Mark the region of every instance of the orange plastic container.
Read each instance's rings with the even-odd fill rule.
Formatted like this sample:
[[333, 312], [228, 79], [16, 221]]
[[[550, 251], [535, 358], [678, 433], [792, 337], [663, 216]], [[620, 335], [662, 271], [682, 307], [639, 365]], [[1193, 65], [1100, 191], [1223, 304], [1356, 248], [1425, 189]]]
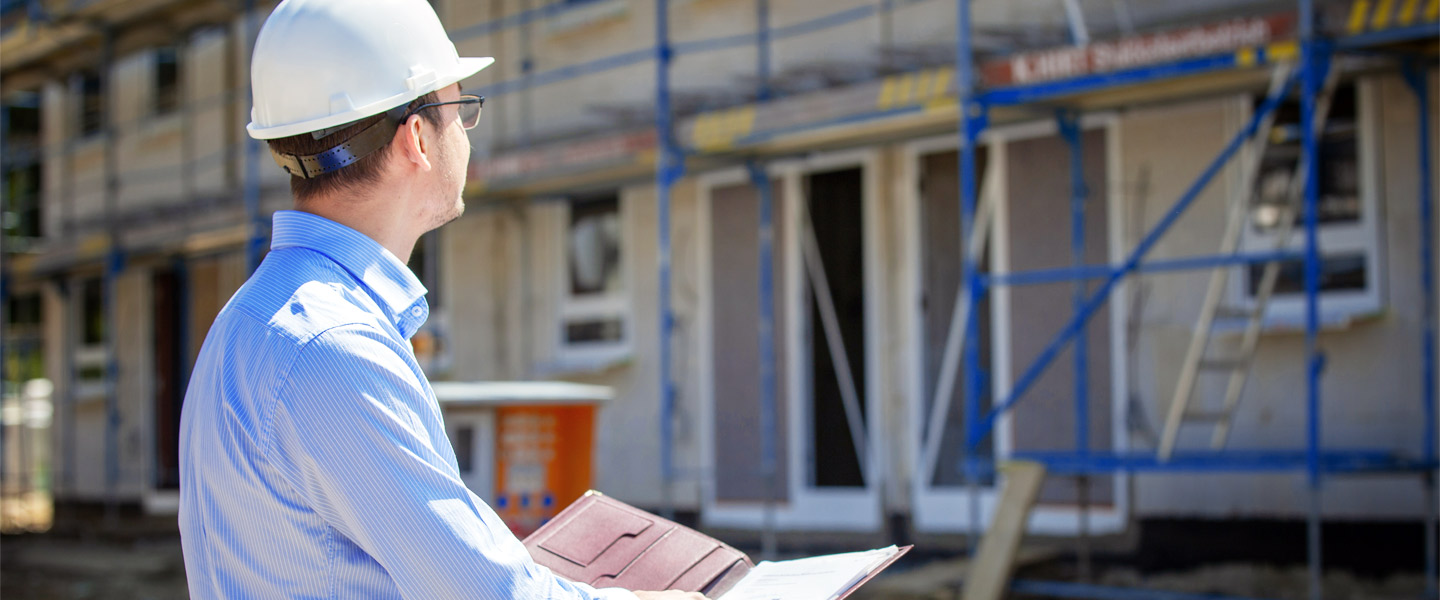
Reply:
[[592, 477], [595, 406], [587, 405], [502, 406], [496, 409], [495, 491], [492, 506], [517, 535], [522, 538], [537, 529], [592, 487]]

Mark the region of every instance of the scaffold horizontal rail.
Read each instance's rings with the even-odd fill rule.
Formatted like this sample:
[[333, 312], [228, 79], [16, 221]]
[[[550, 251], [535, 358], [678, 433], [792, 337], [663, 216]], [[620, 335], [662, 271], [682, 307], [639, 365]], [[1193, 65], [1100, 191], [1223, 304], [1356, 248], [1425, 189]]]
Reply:
[[[1073, 475], [1124, 472], [1164, 471], [1169, 472], [1303, 472], [1307, 465], [1307, 453], [1303, 450], [1241, 450], [1176, 452], [1166, 461], [1159, 460], [1153, 451], [1075, 453], [1071, 451], [1014, 451], [1012, 458], [1043, 463], [1052, 475]], [[1321, 470], [1327, 473], [1417, 472], [1437, 468], [1435, 461], [1406, 457], [1393, 451], [1380, 449], [1325, 450], [1320, 457]], [[984, 473], [988, 459], [976, 458], [968, 468]]]
[[1013, 593], [1065, 599], [1088, 600], [1262, 600], [1257, 598], [1241, 597], [1213, 594], [1204, 594], [1161, 590], [1150, 588], [1143, 589], [1080, 583], [1038, 580], [1014, 580], [1009, 588]]
[[1437, 30], [1437, 24], [1434, 20], [1410, 26], [1400, 27], [1353, 35], [1335, 39], [1333, 43], [1337, 49], [1346, 50], [1368, 48], [1431, 39], [1440, 38], [1440, 30]]
[[[1198, 256], [1148, 261], [1140, 264], [1134, 270], [1139, 273], [1153, 273], [1248, 265], [1297, 260], [1303, 259], [1303, 253], [1283, 252], [1256, 252]], [[986, 285], [1005, 286], [1034, 285], [1090, 279], [1105, 278], [1123, 270], [1123, 265], [1086, 265], [1084, 266], [1033, 270], [984, 276]]]
[[1016, 85], [993, 88], [981, 94], [981, 101], [993, 106], [1009, 106], [1036, 103], [1079, 94], [1117, 87], [1140, 84], [1236, 68], [1242, 66], [1239, 53], [1227, 53], [1135, 68], [1025, 85]]

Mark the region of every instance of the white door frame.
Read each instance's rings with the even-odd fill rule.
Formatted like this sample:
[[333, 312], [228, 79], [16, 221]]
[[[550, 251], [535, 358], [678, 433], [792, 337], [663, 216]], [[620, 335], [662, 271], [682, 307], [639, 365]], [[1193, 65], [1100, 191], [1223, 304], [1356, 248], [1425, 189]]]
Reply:
[[[911, 141], [903, 146], [900, 206], [909, 301], [906, 306], [911, 368], [908, 373], [912, 446], [911, 490], [915, 528], [928, 532], [970, 532], [970, 493], [962, 487], [937, 487], [930, 484], [930, 474], [921, 472], [918, 445], [924, 436], [924, 322], [919, 308], [924, 290], [920, 278], [922, 254], [919, 183], [921, 158], [928, 153], [958, 149], [958, 138], [952, 134]], [[979, 143], [991, 149], [986, 161], [994, 161], [996, 204], [992, 213], [990, 272], [1001, 275], [1010, 271], [1007, 143], [1058, 134], [1058, 129], [1053, 119], [991, 128], [984, 133]], [[1103, 129], [1106, 136], [1107, 170], [1108, 253], [1111, 263], [1122, 260], [1127, 249], [1123, 225], [1124, 203], [1118, 118], [1112, 113], [1086, 115], [1080, 123], [1084, 130]], [[1119, 287], [1110, 297], [1110, 314], [1112, 401], [1112, 445], [1117, 452], [1128, 448], [1124, 418], [1128, 383], [1125, 373], [1125, 342], [1126, 286]], [[1012, 319], [1009, 286], [998, 286], [991, 292], [992, 397], [1005, 397], [1013, 385], [1011, 346]], [[1032, 512], [1027, 529], [1032, 533], [1048, 535], [1078, 535], [1081, 516], [1077, 506], [1038, 504]], [[1091, 533], [1123, 532], [1129, 510], [1128, 475], [1115, 473], [1112, 506], [1090, 508], [1089, 527]], [[1009, 411], [998, 417], [993, 431], [996, 457], [1003, 458], [1013, 454], [1013, 417]], [[980, 486], [976, 492], [982, 530], [991, 522], [998, 497], [997, 486]]]
[[[774, 505], [774, 525], [782, 530], [877, 531], [881, 528], [882, 453], [880, 348], [877, 327], [884, 315], [883, 280], [880, 269], [879, 149], [870, 148], [813, 155], [809, 158], [771, 161], [766, 169], [772, 179], [781, 183], [786, 200], [777, 207], [785, 215], [775, 226], [783, 226], [784, 260], [776, 280], [785, 282], [784, 309], [789, 315], [782, 337], [788, 370], [777, 373], [777, 384], [785, 386], [788, 445], [780, 459], [787, 461], [788, 496]], [[811, 172], [858, 166], [862, 169], [863, 193], [862, 202], [866, 308], [866, 336], [865, 387], [867, 451], [865, 460], [866, 486], [858, 489], [821, 489], [809, 484], [808, 439], [809, 360], [806, 351], [807, 313], [804, 292], [807, 288], [801, 252], [800, 201], [804, 198], [801, 179]], [[713, 356], [713, 294], [710, 263], [713, 249], [709, 226], [714, 189], [749, 182], [745, 169], [731, 168], [698, 176], [697, 226], [700, 251], [700, 311], [702, 315], [701, 374], [702, 414], [706, 423], [715, 423]], [[765, 522], [764, 502], [717, 502], [715, 487], [715, 437], [712, 425], [702, 428], [702, 459], [705, 465], [701, 520], [707, 526], [755, 529]]]

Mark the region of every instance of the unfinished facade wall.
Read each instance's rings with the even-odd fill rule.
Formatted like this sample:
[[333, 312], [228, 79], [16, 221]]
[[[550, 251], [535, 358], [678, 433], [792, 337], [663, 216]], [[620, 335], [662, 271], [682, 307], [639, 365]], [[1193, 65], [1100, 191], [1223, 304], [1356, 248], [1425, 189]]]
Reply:
[[[48, 374], [56, 383], [54, 429], [54, 475], [57, 497], [63, 501], [104, 501], [113, 496], [124, 503], [143, 499], [156, 490], [156, 438], [157, 366], [155, 359], [157, 320], [155, 278], [160, 271], [172, 268], [171, 259], [136, 258], [116, 277], [112, 311], [104, 313], [104, 328], [113, 328], [117, 346], [115, 356], [117, 378], [112, 389], [98, 372], [106, 361], [103, 343], [87, 342], [87, 302], [84, 291], [87, 282], [102, 283], [97, 270], [82, 271], [63, 285], [54, 282], [46, 286], [46, 357]], [[186, 261], [189, 301], [185, 365], [192, 365], [214, 316], [245, 279], [244, 256], [235, 254], [196, 257]], [[107, 432], [110, 411], [107, 396], [113, 392], [117, 418], [113, 432]], [[111, 488], [110, 445], [112, 438], [115, 466]]]
[[[629, 501], [658, 506], [662, 499], [659, 460], [659, 391], [658, 340], [657, 217], [653, 185], [637, 184], [617, 187], [624, 233], [621, 255], [627, 309], [624, 324], [629, 332], [622, 352], [598, 360], [579, 356], [564, 349], [561, 314], [568, 274], [566, 259], [567, 200], [559, 198], [542, 199], [527, 206], [477, 209], [441, 230], [453, 367], [446, 378], [461, 380], [554, 379], [611, 386], [616, 398], [600, 407], [596, 428], [595, 488], [623, 495]], [[682, 183], [672, 194], [672, 277], [675, 318], [673, 378], [677, 386], [675, 451], [678, 481], [672, 490], [676, 500], [693, 504], [698, 501], [699, 420], [698, 335], [696, 308], [697, 255], [693, 187]]]
[[[63, 502], [149, 502], [159, 493], [159, 390], [156, 335], [180, 328], [178, 347], [185, 370], [192, 364], [215, 315], [248, 276], [241, 245], [249, 231], [241, 195], [245, 162], [243, 126], [248, 120], [248, 101], [239, 95], [250, 72], [245, 20], [182, 27], [170, 38], [123, 27], [116, 28], [115, 55], [107, 66], [99, 49], [66, 58], [64, 68], [40, 85], [43, 156], [43, 232], [52, 251], [39, 257], [37, 273], [22, 273], [23, 285], [38, 284], [45, 288], [46, 370], [56, 384], [53, 452], [57, 499]], [[274, 167], [262, 145], [256, 155], [262, 207], [267, 211], [290, 206], [286, 175]], [[158, 302], [159, 276], [172, 277], [186, 303], [168, 315]], [[111, 230], [115, 230], [121, 251], [111, 295], [104, 282], [111, 260]], [[171, 387], [183, 385], [185, 373], [172, 373]], [[105, 366], [114, 358], [114, 381], [108, 380]], [[101, 333], [107, 327], [113, 335], [113, 349]], [[164, 67], [173, 48], [175, 70]], [[114, 187], [108, 184], [112, 164]]]
[[[502, 250], [510, 241], [509, 229], [503, 226], [507, 216], [499, 209], [489, 210], [469, 208], [463, 217], [447, 225], [441, 230], [442, 248], [443, 290], [430, 290], [429, 299], [438, 293], [444, 296], [446, 318], [455, 324], [446, 343], [455, 367], [450, 375], [461, 380], [505, 380], [521, 378], [514, 371], [507, 348], [519, 343], [511, 337], [505, 325], [512, 317], [503, 309], [508, 291], [519, 286], [507, 276], [506, 267], [519, 261]], [[430, 319], [436, 319], [437, 311], [432, 307]]]
[[[603, 174], [576, 185], [568, 171], [497, 198], [471, 198], [470, 214], [439, 231], [442, 276], [431, 285], [445, 362], [429, 374], [436, 380], [560, 379], [612, 386], [617, 398], [599, 410], [594, 487], [642, 505], [699, 506], [714, 465], [705, 463], [705, 370], [714, 339], [705, 337], [702, 291], [709, 253], [698, 172], [676, 184], [672, 196], [673, 380], [677, 386], [674, 437], [675, 483], [668, 491], [661, 484], [657, 213], [653, 177]], [[142, 223], [121, 238], [154, 244], [130, 259], [117, 287], [120, 424], [116, 434], [121, 493], [131, 498], [148, 492], [153, 473], [152, 278], [168, 259], [184, 255], [190, 295], [187, 364], [192, 363], [212, 319], [247, 276], [242, 244], [249, 227], [238, 195], [249, 167], [244, 91], [249, 59], [246, 36], [263, 18], [264, 9], [249, 25], [240, 20], [187, 34], [181, 49], [181, 80], [190, 110], [157, 114], [153, 100], [156, 73], [153, 50], [127, 51], [112, 67], [113, 90], [103, 94], [118, 127], [119, 209], [162, 213], [201, 201], [214, 202], [184, 219]], [[1384, 311], [1321, 334], [1329, 359], [1324, 391], [1326, 445], [1417, 451], [1419, 408], [1418, 300], [1413, 105], [1397, 77], [1377, 78], [1382, 225], [1377, 247], [1384, 260]], [[101, 275], [106, 207], [105, 132], [79, 133], [82, 81], [64, 72], [43, 85], [46, 227], [49, 235], [89, 234], [75, 263], [57, 271], [71, 286], [46, 286], [47, 365], [57, 381], [57, 434], [72, 465], [56, 478], [79, 499], [103, 499], [106, 489], [106, 401], [90, 381], [70, 386], [70, 373], [88, 368], [79, 357], [80, 281]], [[858, 127], [826, 139], [827, 146], [872, 151], [879, 157], [866, 174], [879, 180], [875, 209], [875, 290], [865, 300], [877, 309], [868, 340], [874, 355], [881, 504], [885, 513], [910, 513], [918, 450], [914, 424], [926, 390], [910, 376], [918, 347], [913, 326], [925, 300], [911, 293], [919, 259], [911, 251], [904, 216], [914, 182], [906, 176], [906, 143], [944, 131], [908, 129], [879, 136]], [[645, 53], [654, 41], [654, 2], [600, 0], [525, 24], [472, 35], [476, 25], [538, 7], [541, 2], [440, 0], [437, 7], [464, 55], [496, 56], [497, 64], [462, 84], [467, 92], [541, 73], [629, 52]], [[1242, 124], [1251, 100], [1232, 95], [1122, 111], [1117, 118], [1118, 191], [1123, 231], [1091, 232], [1092, 252], [1121, 235], [1129, 249]], [[647, 57], [619, 69], [490, 96], [480, 127], [470, 133], [477, 159], [571, 132], [598, 135], [651, 127], [655, 66]], [[623, 224], [624, 349], [600, 360], [568, 353], [560, 339], [566, 300], [568, 203], [598, 190], [615, 190]], [[788, 84], [822, 86], [885, 62], [887, 45], [915, 51], [954, 43], [954, 3], [898, 2], [845, 26], [788, 36], [774, 43], [771, 70]], [[1130, 394], [1155, 429], [1163, 419], [1201, 301], [1205, 273], [1143, 276], [1147, 301], [1135, 309], [1142, 335], [1124, 362], [1137, 384]], [[1135, 516], [1293, 516], [1303, 512], [1306, 496], [1299, 476], [1146, 476], [1134, 478]], [[1303, 440], [1302, 336], [1276, 330], [1265, 335], [1230, 447], [1299, 447]], [[723, 103], [754, 92], [757, 49], [748, 44], [714, 52], [678, 55], [671, 73], [676, 105], [693, 108], [699, 95]], [[1329, 481], [1325, 509], [1337, 517], [1408, 518], [1417, 513], [1418, 486], [1412, 478]], [[1239, 177], [1232, 165], [1203, 195], [1149, 257], [1155, 259], [1213, 253], [1223, 224], [1225, 198]], [[747, 0], [691, 0], [671, 3], [671, 36], [677, 45], [724, 35], [750, 36], [758, 25], [755, 4]], [[1011, 427], [1026, 449], [1066, 446], [1071, 431], [1069, 387], [1061, 372], [1023, 405]], [[1009, 179], [1045, 189], [1009, 199], [1016, 214], [1044, 222], [1055, 248], [1016, 248], [1055, 259], [1066, 214], [1056, 183], [1067, 177], [1052, 146], [1044, 164], [1011, 171]], [[1053, 1], [976, 3], [976, 26], [996, 30], [1027, 24], [1062, 29], [1064, 16]], [[1068, 287], [1056, 285], [1045, 307], [1014, 301], [1008, 335], [1026, 338], [1015, 367], [1049, 337], [1054, 306], [1068, 306]], [[769, 25], [778, 31], [838, 11], [877, 6], [873, 1], [772, 2]], [[255, 156], [263, 213], [289, 206], [287, 180], [260, 145]], [[1094, 376], [1092, 446], [1102, 449], [1111, 441], [1108, 383]], [[758, 289], [717, 290], [713, 300], [755, 304]], [[1222, 385], [1203, 381], [1197, 396], [1214, 398]], [[1075, 494], [1052, 489], [1047, 501], [1068, 504]], [[1136, 20], [1170, 20], [1177, 15], [1157, 9]], [[1204, 436], [1188, 430], [1181, 445], [1204, 444]], [[1131, 432], [1131, 446], [1145, 448], [1142, 432]], [[1009, 223], [1012, 233], [1032, 225], [1024, 219]], [[189, 161], [189, 182], [174, 166]], [[1117, 501], [1098, 490], [1092, 500]]]
[[234, 117], [237, 103], [232, 91], [235, 69], [231, 55], [235, 43], [223, 27], [204, 29], [190, 37], [189, 46], [183, 49], [182, 74], [190, 116], [185, 122], [190, 152], [186, 159], [191, 161], [193, 193], [202, 196], [215, 196], [233, 189], [236, 183], [234, 159], [241, 126]]
[[[1324, 387], [1326, 445], [1417, 452], [1419, 407], [1419, 376], [1375, 378], [1374, 373], [1417, 373], [1418, 282], [1407, 275], [1416, 269], [1414, 219], [1413, 109], [1397, 78], [1379, 79], [1382, 156], [1408, 158], [1381, 160], [1385, 184], [1382, 208], [1387, 308], [1383, 315], [1325, 331], [1320, 339], [1330, 359]], [[1120, 112], [1116, 120], [1118, 188], [1121, 230], [1107, 234], [1121, 237], [1127, 250], [1164, 212], [1246, 118], [1248, 98], [1225, 96]], [[621, 397], [601, 413], [597, 485], [618, 486], [640, 502], [658, 502], [658, 457], [658, 373], [642, 360], [589, 373], [553, 371], [548, 376], [615, 386]], [[903, 273], [908, 267], [901, 227], [887, 220], [878, 225], [886, 291], [873, 300], [883, 304], [881, 408], [884, 416], [885, 511], [908, 512], [908, 489], [916, 448], [895, 415], [908, 413], [919, 398], [901, 373], [914, 357], [904, 350], [912, 345], [902, 324], [910, 318]], [[1144, 275], [1145, 301], [1137, 309], [1141, 334], [1122, 371], [1138, 381], [1131, 394], [1155, 430], [1162, 423], [1198, 310], [1206, 272]], [[1301, 515], [1306, 503], [1302, 478], [1289, 475], [1148, 475], [1129, 479], [1136, 492], [1136, 517], [1244, 515], [1263, 518]], [[1230, 443], [1231, 448], [1302, 447], [1304, 418], [1300, 363], [1302, 336], [1277, 329], [1266, 334]], [[534, 362], [544, 367], [553, 354], [555, 302], [565, 244], [541, 223], [563, 219], [561, 205], [539, 202], [526, 211], [531, 264], [525, 306], [539, 315], [528, 319]], [[1325, 503], [1330, 515], [1359, 518], [1412, 518], [1418, 511], [1419, 488], [1411, 477], [1336, 479], [1327, 482]], [[1148, 258], [1176, 258], [1216, 252], [1227, 195], [1238, 183], [1238, 166], [1228, 166]], [[653, 223], [631, 211], [627, 238], [637, 357], [653, 356], [655, 313], [653, 279]], [[710, 344], [711, 340], [686, 341], [686, 265], [691, 262], [682, 225], [692, 177], [676, 187], [675, 258], [677, 329], [675, 380], [681, 384], [682, 422], [689, 369], [685, 349]], [[1055, 428], [1073, 429], [1064, 390], [1053, 391], [1058, 413], [1028, 414], [1011, 426], [1039, 436]], [[893, 162], [905, 160], [897, 145], [882, 145], [881, 187], [899, 194], [909, 183]], [[1103, 406], [1091, 409], [1095, 447], [1109, 445], [1110, 411]], [[520, 221], [508, 213], [478, 217], [494, 221], [481, 235], [511, 236]], [[653, 209], [649, 185], [626, 188], [627, 208]], [[490, 372], [485, 355], [478, 352], [456, 362]], [[1224, 382], [1202, 382], [1196, 398], [1218, 395]], [[1184, 446], [1203, 445], [1209, 438], [1191, 429], [1181, 436]], [[677, 454], [686, 457], [686, 424], [677, 425]], [[895, 212], [891, 191], [879, 198], [884, 216]], [[446, 231], [461, 239], [481, 230], [459, 229], [471, 216]], [[1011, 177], [1029, 177], [1049, 167], [1031, 164]], [[749, 289], [732, 291], [735, 302], [752, 302], [754, 294]], [[1131, 448], [1146, 449], [1144, 434], [1128, 433]], [[1111, 239], [1098, 233], [1089, 240], [1093, 249], [1104, 249]], [[513, 309], [488, 308], [483, 318], [492, 321]], [[1102, 389], [1092, 395], [1097, 403], [1110, 403], [1110, 393]], [[1034, 316], [1016, 311], [1011, 323], [1029, 323]], [[1236, 333], [1220, 334], [1215, 345], [1233, 344]], [[1103, 200], [1102, 185], [1091, 184], [1092, 198]], [[465, 329], [471, 319], [455, 313], [457, 327]], [[1058, 201], [1050, 202], [1054, 218], [1065, 213]], [[1107, 348], [1096, 347], [1091, 354], [1110, 358]], [[1091, 498], [1108, 504], [1108, 489]], [[512, 286], [518, 277], [508, 274], [503, 281]], [[452, 244], [487, 245], [469, 239]], [[509, 287], [487, 293], [515, 294]]]
[[[633, 0], [606, 0], [553, 10], [522, 0], [483, 2], [440, 2], [436, 7], [462, 54], [494, 56], [498, 63], [462, 84], [488, 95], [487, 117], [470, 136], [479, 156], [487, 156], [499, 149], [566, 135], [592, 135], [653, 126], [655, 64], [644, 56], [655, 44], [655, 3]], [[820, 90], [841, 83], [867, 79], [899, 62], [910, 66], [945, 58], [939, 46], [954, 45], [954, 3], [936, 2], [895, 3], [888, 12], [869, 0], [835, 2], [770, 2], [768, 22], [774, 36], [770, 52], [771, 83], [792, 92]], [[755, 3], [745, 0], [697, 0], [670, 4], [669, 34], [676, 51], [670, 71], [673, 105], [682, 112], [726, 107], [752, 98], [758, 87], [757, 44], [733, 43], [701, 52], [687, 51], [689, 43], [733, 36], [754, 38], [759, 18]], [[977, 17], [985, 27], [1014, 28], [1019, 23], [1011, 13], [977, 9]], [[835, 14], [858, 12], [866, 14], [836, 27], [814, 27], [816, 22]], [[579, 73], [586, 64], [620, 56], [625, 64], [602, 72]], [[522, 81], [527, 68], [539, 83], [527, 88]], [[1031, 3], [1054, 13], [1052, 5], [1039, 1]], [[509, 27], [496, 26], [501, 21], [519, 23]]]
[[[161, 107], [158, 67], [159, 53], [155, 48], [138, 51], [119, 60], [113, 70], [113, 89], [111, 94], [116, 103], [115, 114], [119, 134], [116, 143], [116, 165], [120, 173], [118, 209], [122, 211], [151, 211], [177, 207], [185, 202], [183, 183], [186, 143], [182, 138], [182, 102], [178, 98], [173, 106]], [[181, 93], [174, 89], [165, 93]]]
[[[1377, 87], [1376, 126], [1380, 231], [1375, 249], [1382, 253], [1383, 312], [1324, 328], [1318, 340], [1327, 360], [1321, 390], [1323, 444], [1328, 447], [1378, 449], [1418, 455], [1421, 430], [1419, 331], [1421, 313], [1418, 278], [1417, 180], [1414, 101], [1397, 76], [1364, 79]], [[1177, 198], [1182, 188], [1243, 124], [1249, 96], [1216, 98], [1177, 106], [1135, 111], [1123, 116], [1121, 130], [1124, 180], [1137, 181], [1148, 168], [1151, 193], [1143, 198], [1129, 197], [1128, 218], [1153, 223]], [[1280, 325], [1262, 334], [1258, 355], [1230, 437], [1229, 448], [1304, 448], [1305, 440], [1304, 333]], [[1303, 514], [1308, 502], [1302, 475], [1184, 475], [1147, 475], [1136, 478], [1137, 516], [1216, 516], [1240, 514], [1264, 517], [1288, 517]], [[1157, 429], [1169, 406], [1209, 272], [1144, 276], [1139, 282], [1148, 289], [1141, 315], [1140, 345], [1133, 358], [1140, 384], [1135, 397]], [[1412, 518], [1420, 514], [1420, 483], [1406, 475], [1327, 478], [1324, 494], [1325, 513], [1339, 517]], [[1234, 164], [1204, 194], [1155, 249], [1154, 259], [1214, 253], [1223, 225], [1226, 194], [1240, 184]], [[1223, 377], [1200, 378], [1194, 402], [1217, 402], [1224, 392]], [[1195, 424], [1182, 431], [1179, 448], [1208, 448], [1210, 428]], [[1217, 334], [1212, 345], [1223, 349], [1238, 344], [1239, 331]]]

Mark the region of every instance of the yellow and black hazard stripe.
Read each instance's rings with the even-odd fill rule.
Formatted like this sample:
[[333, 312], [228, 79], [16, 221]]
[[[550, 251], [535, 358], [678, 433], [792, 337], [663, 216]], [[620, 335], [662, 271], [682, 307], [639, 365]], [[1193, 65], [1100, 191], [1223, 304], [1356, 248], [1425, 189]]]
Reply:
[[1400, 27], [1405, 27], [1440, 20], [1440, 0], [1353, 0], [1346, 28], [1346, 33], [1352, 35]]
[[955, 68], [943, 67], [885, 77], [882, 83], [876, 101], [876, 108], [883, 111], [920, 105], [931, 106], [954, 103], [950, 88], [954, 80]]
[[1247, 67], [1278, 62], [1292, 61], [1299, 55], [1299, 43], [1294, 40], [1285, 40], [1260, 46], [1247, 46], [1236, 51], [1236, 65], [1240, 67]]
[[736, 141], [752, 133], [755, 120], [755, 105], [748, 105], [735, 108], [711, 112], [700, 115], [696, 118], [691, 137], [692, 144], [698, 149], [712, 151], [727, 149], [733, 147]]

